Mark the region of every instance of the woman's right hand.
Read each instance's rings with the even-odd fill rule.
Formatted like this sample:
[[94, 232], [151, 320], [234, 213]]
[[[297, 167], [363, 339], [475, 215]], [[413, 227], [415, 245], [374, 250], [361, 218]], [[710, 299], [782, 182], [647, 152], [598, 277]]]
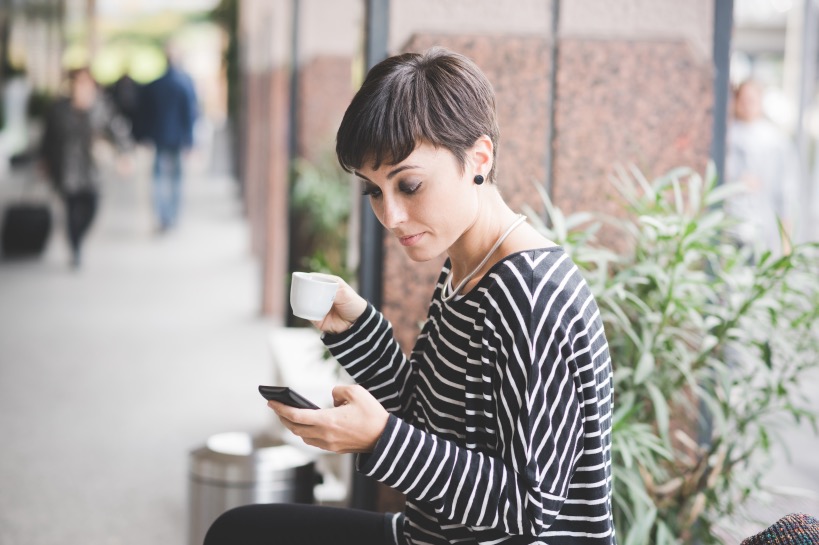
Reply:
[[368, 302], [354, 291], [342, 278], [332, 275], [320, 273], [314, 273], [314, 275], [334, 280], [338, 283], [338, 289], [332, 306], [330, 310], [323, 320], [312, 322], [317, 328], [324, 332], [331, 333], [340, 333], [349, 329], [356, 320], [363, 314], [367, 307]]

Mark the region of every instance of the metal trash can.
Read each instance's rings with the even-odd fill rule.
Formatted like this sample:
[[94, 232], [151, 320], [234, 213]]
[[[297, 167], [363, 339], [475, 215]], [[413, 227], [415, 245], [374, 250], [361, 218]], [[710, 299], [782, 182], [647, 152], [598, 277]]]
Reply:
[[269, 436], [252, 436], [246, 433], [234, 432], [210, 436], [205, 446], [191, 451], [189, 460], [190, 466], [189, 493], [189, 545], [201, 545], [209, 527], [216, 518], [229, 509], [243, 505], [262, 503], [313, 503], [313, 488], [316, 483], [314, 460], [306, 453]]

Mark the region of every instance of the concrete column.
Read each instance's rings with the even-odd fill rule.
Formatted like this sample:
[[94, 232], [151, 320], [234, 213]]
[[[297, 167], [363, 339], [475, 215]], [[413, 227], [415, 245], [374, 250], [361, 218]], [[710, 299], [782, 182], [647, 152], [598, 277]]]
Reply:
[[289, 162], [290, 56], [293, 0], [247, 0], [240, 5], [241, 34], [247, 44], [244, 69], [249, 85], [246, 128], [248, 132], [246, 156], [247, 161], [246, 202], [251, 224], [253, 244], [261, 259], [261, 312], [270, 317], [274, 323], [284, 324], [286, 308], [286, 295]]

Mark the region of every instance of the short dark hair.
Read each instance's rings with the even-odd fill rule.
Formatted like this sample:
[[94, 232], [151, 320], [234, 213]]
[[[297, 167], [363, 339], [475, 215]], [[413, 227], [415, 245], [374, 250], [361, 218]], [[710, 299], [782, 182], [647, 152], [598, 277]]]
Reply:
[[70, 69], [67, 73], [67, 80], [72, 84], [78, 80], [81, 77], [88, 76], [91, 80], [95, 81], [91, 72], [90, 67], [86, 66], [81, 66], [74, 68]]
[[466, 160], [466, 152], [484, 134], [493, 142], [493, 168], [487, 176], [488, 181], [494, 180], [499, 134], [495, 105], [495, 95], [490, 82], [473, 61], [460, 54], [436, 46], [422, 54], [408, 53], [390, 57], [373, 67], [348, 107], [337, 133], [336, 151], [339, 162], [345, 170], [352, 171], [361, 167], [365, 161], [372, 161], [373, 168], [379, 168], [383, 164], [397, 164], [404, 160], [422, 142], [451, 151], [463, 170]]

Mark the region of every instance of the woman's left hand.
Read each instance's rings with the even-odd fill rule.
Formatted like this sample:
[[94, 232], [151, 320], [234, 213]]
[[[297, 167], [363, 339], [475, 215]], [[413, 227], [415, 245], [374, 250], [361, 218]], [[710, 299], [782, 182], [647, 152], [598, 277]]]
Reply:
[[344, 385], [333, 388], [334, 408], [316, 410], [312, 409], [299, 409], [274, 401], [269, 401], [268, 406], [274, 410], [284, 425], [292, 432], [303, 439], [306, 444], [337, 453], [371, 453], [388, 422], [389, 414], [378, 401], [369, 392], [359, 385]]

